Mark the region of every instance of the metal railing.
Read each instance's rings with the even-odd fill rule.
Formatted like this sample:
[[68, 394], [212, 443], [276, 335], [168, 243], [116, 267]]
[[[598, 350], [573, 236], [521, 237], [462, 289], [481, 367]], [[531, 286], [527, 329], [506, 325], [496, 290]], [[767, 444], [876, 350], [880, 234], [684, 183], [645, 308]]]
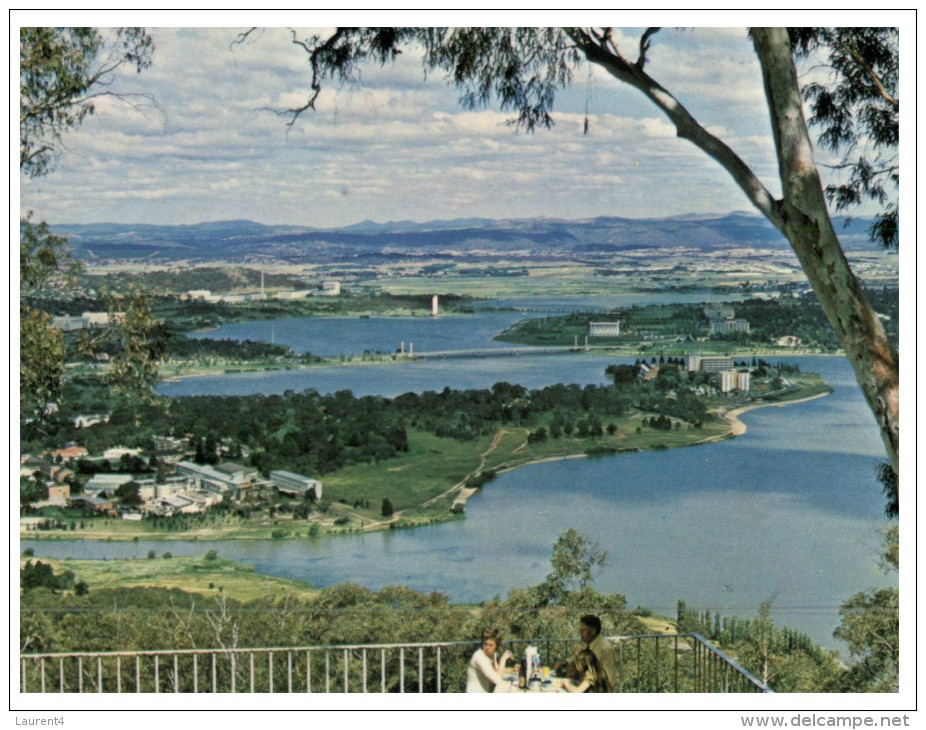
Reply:
[[[391, 693], [435, 693], [464, 691], [467, 661], [478, 642], [452, 642], [291, 647], [26, 654], [20, 655], [20, 689], [22, 693]], [[773, 691], [698, 634], [610, 637], [617, 658], [619, 683], [616, 692], [769, 692]], [[544, 664], [551, 666], [568, 660], [579, 644], [578, 640], [536, 639], [507, 641], [516, 655], [527, 645], [537, 646]]]

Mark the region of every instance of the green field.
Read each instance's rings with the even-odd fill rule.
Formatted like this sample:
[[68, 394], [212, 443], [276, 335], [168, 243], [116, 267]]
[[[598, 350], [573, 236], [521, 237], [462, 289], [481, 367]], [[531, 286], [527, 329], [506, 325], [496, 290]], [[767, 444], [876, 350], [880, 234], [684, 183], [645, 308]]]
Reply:
[[155, 558], [140, 555], [137, 559], [99, 560], [41, 559], [43, 563], [51, 565], [56, 574], [66, 571], [74, 572], [75, 580], [87, 583], [91, 590], [149, 587], [175, 588], [188, 592], [211, 596], [224, 595], [243, 601], [253, 600], [271, 595], [281, 596], [285, 594], [300, 598], [311, 598], [319, 591], [302, 582], [255, 573], [253, 566], [217, 557], [211, 560], [204, 557], [163, 557], [164, 552], [159, 552]]

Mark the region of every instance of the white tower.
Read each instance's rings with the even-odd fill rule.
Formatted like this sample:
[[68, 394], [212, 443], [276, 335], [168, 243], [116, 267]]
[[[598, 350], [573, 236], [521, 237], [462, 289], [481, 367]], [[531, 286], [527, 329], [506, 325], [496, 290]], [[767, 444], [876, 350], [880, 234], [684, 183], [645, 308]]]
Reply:
[[432, 295], [431, 308], [431, 312], [432, 316], [438, 316], [439, 312], [439, 304], [438, 295]]

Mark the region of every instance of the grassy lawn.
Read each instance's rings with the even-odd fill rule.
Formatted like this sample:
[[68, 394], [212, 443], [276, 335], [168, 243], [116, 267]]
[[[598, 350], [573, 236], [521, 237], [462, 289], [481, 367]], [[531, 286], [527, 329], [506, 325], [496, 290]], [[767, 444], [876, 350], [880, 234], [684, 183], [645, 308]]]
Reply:
[[208, 596], [224, 595], [243, 601], [253, 600], [272, 594], [281, 595], [288, 594], [299, 598], [315, 596], [318, 591], [305, 583], [255, 573], [253, 566], [224, 559], [207, 560], [203, 557], [181, 557], [165, 558], [160, 553], [155, 559], [98, 560], [40, 559], [51, 566], [56, 574], [67, 570], [75, 573], [75, 580], [87, 582], [91, 591], [104, 588], [155, 587], [175, 588]]
[[372, 508], [379, 511], [383, 498], [388, 498], [396, 510], [411, 508], [446, 491], [462, 480], [479, 466], [481, 452], [488, 447], [491, 440], [488, 436], [476, 442], [461, 442], [410, 429], [408, 430], [409, 452], [402, 456], [375, 464], [350, 465], [324, 478], [324, 494], [334, 500], [343, 498], [352, 503], [356, 499], [368, 499]]

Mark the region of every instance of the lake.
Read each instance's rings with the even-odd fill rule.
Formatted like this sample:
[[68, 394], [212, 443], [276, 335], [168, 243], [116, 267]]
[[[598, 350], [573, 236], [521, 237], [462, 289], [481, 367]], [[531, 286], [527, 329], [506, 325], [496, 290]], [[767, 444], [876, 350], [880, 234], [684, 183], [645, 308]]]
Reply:
[[[502, 474], [468, 503], [465, 520], [421, 528], [307, 541], [258, 542], [170, 542], [110, 543], [21, 541], [40, 557], [143, 558], [149, 550], [195, 556], [215, 548], [221, 556], [255, 564], [257, 571], [303, 580], [320, 587], [350, 580], [374, 588], [395, 584], [448, 594], [453, 601], [481, 601], [542, 580], [548, 572], [552, 545], [560, 531], [571, 527], [597, 541], [608, 551], [608, 561], [594, 584], [600, 591], [625, 593], [629, 603], [673, 615], [678, 598], [694, 608], [751, 616], [761, 602], [771, 601], [776, 622], [805, 631], [820, 643], [834, 648], [839, 604], [855, 592], [897, 583], [879, 570], [881, 532], [887, 525], [875, 469], [884, 458], [878, 430], [843, 357], [794, 357], [802, 369], [821, 373], [835, 389], [829, 397], [785, 407], [764, 408], [744, 414], [747, 434], [729, 441], [696, 447], [537, 464]], [[390, 397], [410, 390], [486, 387], [500, 380], [536, 387], [557, 382], [604, 383], [604, 366], [619, 360], [602, 354], [575, 354], [313, 368], [307, 371], [190, 378], [160, 386], [163, 394], [274, 392], [312, 388], [324, 393], [347, 388], [359, 395], [378, 394]], [[335, 338], [355, 342], [369, 323], [390, 329], [382, 340], [406, 336], [424, 344], [432, 332], [439, 338], [455, 338], [456, 348], [485, 347], [494, 333], [521, 314], [488, 312], [468, 317], [339, 319], [287, 324], [277, 320], [273, 332], [304, 332], [303, 345], [318, 353], [316, 342]], [[233, 325], [244, 339], [269, 323]]]

